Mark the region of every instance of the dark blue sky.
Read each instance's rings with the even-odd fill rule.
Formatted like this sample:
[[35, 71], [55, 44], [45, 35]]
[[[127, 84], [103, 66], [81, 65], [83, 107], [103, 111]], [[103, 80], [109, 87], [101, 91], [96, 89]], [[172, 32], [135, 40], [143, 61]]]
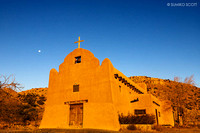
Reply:
[[[165, 79], [169, 79], [173, 80], [174, 76], [178, 76], [183, 79], [194, 74], [194, 78], [198, 86], [200, 86], [200, 0], [109, 0], [0, 0], [0, 55], [1, 59], [0, 66], [0, 74], [7, 75], [14, 74], [17, 82], [21, 83], [25, 88], [23, 89], [29, 89], [37, 87], [48, 87], [49, 71], [53, 68], [57, 69], [67, 55], [78, 47], [74, 42], [78, 40], [78, 35], [85, 42], [81, 43], [81, 47], [89, 50], [102, 62], [105, 58], [109, 58], [115, 67], [127, 76], [146, 76]], [[197, 6], [190, 7], [186, 6], [167, 6], [168, 3], [197, 3]], [[40, 54], [37, 50], [41, 50]]]

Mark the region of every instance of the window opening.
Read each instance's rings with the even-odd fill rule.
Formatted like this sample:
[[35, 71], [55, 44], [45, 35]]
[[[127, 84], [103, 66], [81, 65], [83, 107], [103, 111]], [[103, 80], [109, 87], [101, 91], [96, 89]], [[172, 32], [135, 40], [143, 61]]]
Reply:
[[135, 115], [142, 115], [146, 114], [146, 109], [142, 109], [140, 110], [135, 109]]
[[73, 92], [79, 92], [79, 85], [73, 85]]
[[77, 56], [79, 57], [75, 57], [75, 64], [80, 63], [81, 63], [81, 56]]

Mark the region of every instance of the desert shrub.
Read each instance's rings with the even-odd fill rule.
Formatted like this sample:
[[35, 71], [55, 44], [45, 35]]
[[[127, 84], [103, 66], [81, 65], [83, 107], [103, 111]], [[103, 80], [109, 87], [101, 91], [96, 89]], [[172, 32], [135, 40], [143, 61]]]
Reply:
[[19, 94], [18, 96], [21, 100], [21, 101], [30, 105], [34, 107], [38, 106], [37, 105], [36, 103], [38, 95], [33, 93], [30, 93], [26, 94], [22, 94], [24, 95]]
[[120, 124], [128, 124], [129, 122], [128, 116], [123, 116], [123, 114], [120, 114], [119, 116], [119, 120]]
[[38, 99], [37, 104], [42, 105], [44, 105], [44, 101], [40, 100], [39, 101]]
[[3, 123], [8, 123], [12, 124], [18, 122], [20, 118], [19, 112], [19, 108], [20, 104], [19, 101], [18, 101], [10, 96], [11, 95], [7, 95], [0, 103], [0, 125], [3, 121]]
[[127, 129], [130, 130], [136, 130], [137, 129], [135, 125], [133, 124], [131, 124], [127, 126]]
[[119, 114], [119, 120], [120, 124], [154, 124], [155, 122], [155, 117], [156, 116], [147, 114], [145, 115], [138, 115], [140, 116], [136, 115], [133, 115], [129, 114], [126, 116], [125, 117], [122, 113], [120, 116]]
[[46, 99], [44, 96], [40, 96], [38, 101], [36, 102], [40, 105], [43, 105], [45, 103]]
[[200, 124], [199, 124], [197, 126], [200, 130]]

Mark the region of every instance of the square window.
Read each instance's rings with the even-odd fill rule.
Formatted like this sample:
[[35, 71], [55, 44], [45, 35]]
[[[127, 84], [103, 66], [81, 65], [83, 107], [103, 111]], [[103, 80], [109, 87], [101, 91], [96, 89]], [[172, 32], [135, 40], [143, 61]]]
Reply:
[[79, 85], [73, 85], [73, 92], [79, 92]]
[[79, 57], [75, 57], [75, 64], [80, 63], [81, 63], [81, 56], [77, 56]]

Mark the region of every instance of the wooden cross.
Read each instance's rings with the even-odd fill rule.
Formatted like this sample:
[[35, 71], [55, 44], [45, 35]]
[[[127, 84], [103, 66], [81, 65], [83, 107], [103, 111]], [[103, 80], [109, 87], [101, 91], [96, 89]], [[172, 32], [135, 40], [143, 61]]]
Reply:
[[78, 48], [80, 48], [80, 42], [83, 42], [85, 40], [80, 40], [80, 35], [79, 37], [79, 41], [74, 42], [74, 43], [78, 43]]

